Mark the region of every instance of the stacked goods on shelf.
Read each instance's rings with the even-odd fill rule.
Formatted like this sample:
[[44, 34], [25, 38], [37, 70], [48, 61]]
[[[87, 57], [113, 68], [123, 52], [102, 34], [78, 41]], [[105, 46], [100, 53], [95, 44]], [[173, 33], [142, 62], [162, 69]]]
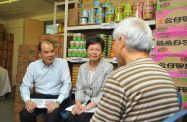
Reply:
[[[146, 20], [153, 20], [155, 17], [155, 8], [156, 0], [132, 0], [134, 1], [126, 0], [81, 0], [80, 7], [81, 8], [70, 9], [69, 12], [69, 19], [68, 25], [78, 25], [79, 22], [79, 25], [96, 24], [107, 23], [118, 22], [125, 18], [134, 16], [145, 19]], [[73, 16], [73, 20], [72, 18]]]
[[109, 58], [113, 58], [111, 57], [112, 49], [112, 35], [100, 34], [97, 35], [99, 36], [104, 40], [105, 44], [104, 51], [103, 49], [102, 57]]
[[85, 44], [85, 35], [84, 35], [80, 33], [77, 33], [73, 34], [73, 40], [69, 42], [69, 46], [70, 45], [68, 49], [68, 57], [84, 57], [82, 58], [86, 57], [86, 51], [85, 47], [86, 49]]
[[13, 59], [13, 51], [14, 39], [14, 35], [10, 33], [5, 33], [5, 32], [4, 28], [2, 24], [0, 24], [0, 66], [6, 69], [7, 69], [10, 81], [11, 86], [12, 84], [12, 75]]
[[114, 52], [115, 45], [114, 41], [112, 41], [112, 45], [110, 55], [109, 57], [114, 58], [115, 58], [115, 50]]
[[[179, 87], [185, 87], [187, 90], [187, 83], [186, 85], [187, 79], [187, 18], [187, 12], [186, 14], [187, 8], [187, 1], [185, 0], [181, 0], [180, 2], [176, 0], [168, 0], [166, 1], [160, 0], [157, 1], [157, 6], [158, 10], [156, 12], [156, 26], [155, 41], [155, 45], [153, 53], [152, 58], [157, 62], [164, 68], [165, 68], [174, 79], [174, 83]], [[187, 93], [185, 96], [183, 92], [183, 100], [187, 99]], [[178, 4], [182, 1], [183, 4]], [[184, 100], [183, 103], [185, 103]]]
[[19, 88], [20, 88], [20, 84], [22, 83], [22, 80], [26, 71], [27, 67], [31, 62], [35, 61], [36, 57], [37, 57], [36, 54], [36, 48], [38, 47], [31, 45], [22, 45], [24, 46], [19, 46], [18, 59], [17, 69], [16, 84], [15, 100], [14, 107], [14, 122], [17, 122], [21, 121], [19, 119], [19, 112], [23, 109], [24, 105], [24, 102], [22, 101]]
[[76, 88], [76, 84], [79, 70], [79, 68], [81, 64], [72, 64], [72, 87], [75, 88]]
[[[85, 40], [86, 42], [85, 37], [85, 35], [80, 33], [74, 33], [73, 36], [73, 40], [71, 41], [69, 41], [68, 52], [67, 56], [70, 57], [79, 57], [84, 58], [86, 57]], [[113, 45], [112, 39], [112, 35], [101, 34], [97, 34], [97, 36], [99, 36], [104, 40], [105, 44], [104, 51], [103, 49], [102, 57], [107, 58], [112, 58], [114, 57], [114, 53], [113, 48], [115, 47], [111, 45]]]
[[108, 41], [107, 43], [108, 38], [106, 34], [98, 34], [98, 36], [102, 38], [104, 41], [104, 48], [102, 53], [102, 57], [106, 57], [107, 55], [107, 49]]

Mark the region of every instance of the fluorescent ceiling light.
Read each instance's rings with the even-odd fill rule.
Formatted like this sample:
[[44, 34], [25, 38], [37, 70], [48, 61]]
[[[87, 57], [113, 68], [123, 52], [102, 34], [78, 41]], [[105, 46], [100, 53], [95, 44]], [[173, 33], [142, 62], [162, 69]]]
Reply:
[[8, 0], [0, 2], [0, 4], [12, 3], [13, 2], [20, 1], [18, 0]]

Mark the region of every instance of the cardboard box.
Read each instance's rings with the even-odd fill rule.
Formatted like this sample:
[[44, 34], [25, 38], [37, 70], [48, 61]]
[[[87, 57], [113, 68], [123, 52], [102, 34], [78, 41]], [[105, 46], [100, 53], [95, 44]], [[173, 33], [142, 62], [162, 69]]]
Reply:
[[187, 78], [172, 78], [174, 82], [174, 84], [178, 87], [187, 87]]
[[8, 49], [8, 46], [7, 41], [2, 41], [2, 45], [1, 49]]
[[157, 5], [157, 10], [166, 10], [170, 9], [179, 8], [187, 6], [187, 0], [179, 0], [181, 1], [177, 0], [169, 0], [171, 1], [158, 2]]
[[14, 34], [10, 33], [5, 33], [4, 36], [4, 41], [13, 41], [14, 39]]
[[0, 62], [0, 66], [6, 69], [7, 65], [7, 59], [1, 59]]
[[3, 41], [3, 37], [4, 35], [1, 31], [0, 33], [0, 41]]
[[[178, 31], [180, 32], [166, 32], [161, 33], [157, 32], [156, 35], [154, 50], [153, 49], [154, 53], [159, 54], [178, 54], [182, 53], [187, 54], [187, 31], [182, 32]], [[183, 34], [185, 35], [182, 35]]]
[[157, 54], [149, 56], [162, 67], [168, 71], [168, 73], [172, 76], [170, 77], [179, 78], [187, 78], [187, 54]]
[[68, 20], [68, 26], [72, 26], [79, 25], [79, 20], [80, 12], [80, 8], [75, 8], [73, 9], [69, 9]]
[[157, 28], [164, 27], [173, 27], [171, 26], [175, 27], [176, 25], [180, 27], [180, 26], [184, 26], [187, 22], [187, 7], [184, 7], [180, 8], [172, 9], [168, 10], [156, 11], [156, 26]]
[[3, 58], [7, 59], [8, 55], [8, 51], [7, 53], [8, 50], [1, 50], [1, 52], [2, 58]]
[[23, 102], [21, 97], [20, 93], [15, 93], [15, 101], [16, 103], [20, 103]]
[[35, 45], [20, 45], [19, 48], [18, 52], [19, 50], [19, 55], [26, 54], [35, 55], [36, 54], [37, 46]]
[[95, 0], [82, 0], [82, 9], [85, 10], [92, 10], [93, 9], [94, 1]]
[[36, 56], [34, 55], [21, 55], [23, 56], [18, 56], [18, 62], [32, 61], [36, 60]]
[[3, 24], [0, 24], [0, 33], [4, 33], [4, 28]]

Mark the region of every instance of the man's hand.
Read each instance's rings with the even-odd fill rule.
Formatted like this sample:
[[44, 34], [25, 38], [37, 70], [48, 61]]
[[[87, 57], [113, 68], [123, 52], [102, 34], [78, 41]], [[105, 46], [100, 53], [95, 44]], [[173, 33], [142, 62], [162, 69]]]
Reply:
[[37, 108], [37, 105], [33, 102], [30, 100], [26, 101], [25, 103], [27, 111], [31, 113], [34, 112], [35, 108]]
[[60, 106], [58, 103], [54, 102], [48, 102], [50, 103], [46, 103], [48, 113], [54, 112], [52, 111]]

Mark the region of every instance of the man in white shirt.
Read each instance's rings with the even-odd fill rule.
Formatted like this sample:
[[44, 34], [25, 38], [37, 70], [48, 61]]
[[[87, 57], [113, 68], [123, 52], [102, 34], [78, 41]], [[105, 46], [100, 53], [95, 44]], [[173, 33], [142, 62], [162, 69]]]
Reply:
[[[21, 85], [20, 88], [21, 96], [23, 100], [25, 103], [25, 107], [20, 113], [20, 118], [21, 122], [34, 122], [36, 121], [36, 117], [40, 112], [44, 113], [45, 117], [45, 122], [55, 122], [60, 121], [61, 118], [60, 113], [61, 108], [66, 109], [64, 108], [68, 106], [63, 105], [68, 101], [66, 100], [69, 96], [69, 93], [71, 89], [71, 79], [68, 64], [66, 60], [59, 58], [55, 58], [55, 46], [53, 42], [49, 40], [44, 40], [39, 43], [38, 48], [39, 53], [41, 57], [41, 59], [33, 62], [29, 64]], [[56, 99], [56, 102], [50, 102], [46, 104], [46, 108], [45, 109], [41, 109], [37, 108], [37, 104], [32, 101], [31, 100], [32, 96], [34, 98], [52, 99]], [[30, 91], [33, 87], [33, 85], [35, 89], [33, 94], [30, 93]]]

